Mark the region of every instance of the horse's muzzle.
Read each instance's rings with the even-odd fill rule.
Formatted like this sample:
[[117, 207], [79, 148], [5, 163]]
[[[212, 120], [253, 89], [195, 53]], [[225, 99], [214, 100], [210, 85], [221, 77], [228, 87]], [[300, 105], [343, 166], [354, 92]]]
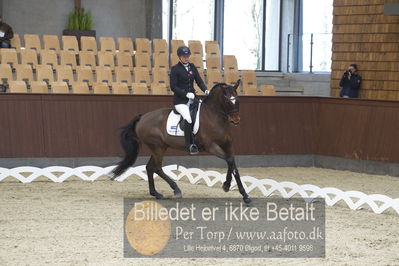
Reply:
[[240, 120], [240, 118], [239, 113], [231, 113], [233, 114], [229, 114], [228, 117], [230, 122], [236, 126], [239, 124]]

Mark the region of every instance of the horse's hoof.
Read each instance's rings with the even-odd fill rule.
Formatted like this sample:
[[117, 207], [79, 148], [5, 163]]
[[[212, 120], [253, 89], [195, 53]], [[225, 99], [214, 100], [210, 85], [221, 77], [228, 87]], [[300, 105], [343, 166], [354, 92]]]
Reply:
[[114, 180], [118, 177], [116, 176], [112, 173], [109, 173], [105, 175], [112, 181], [116, 181]]
[[253, 201], [248, 197], [244, 198], [243, 199], [246, 204], [249, 204]]
[[155, 193], [150, 194], [155, 197], [157, 199], [163, 199], [164, 198], [163, 195], [157, 192]]
[[225, 192], [229, 192], [230, 188], [230, 186], [228, 186], [225, 184], [224, 183], [222, 187]]
[[175, 192], [174, 195], [175, 198], [182, 198], [182, 194], [180, 190], [179, 192]]

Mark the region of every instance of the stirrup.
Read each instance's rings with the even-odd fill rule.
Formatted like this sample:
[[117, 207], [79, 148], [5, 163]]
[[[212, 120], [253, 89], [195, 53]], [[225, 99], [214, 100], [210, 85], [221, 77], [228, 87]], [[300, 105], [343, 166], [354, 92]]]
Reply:
[[188, 148], [188, 150], [191, 155], [195, 155], [199, 153], [199, 150], [196, 144], [190, 144]]

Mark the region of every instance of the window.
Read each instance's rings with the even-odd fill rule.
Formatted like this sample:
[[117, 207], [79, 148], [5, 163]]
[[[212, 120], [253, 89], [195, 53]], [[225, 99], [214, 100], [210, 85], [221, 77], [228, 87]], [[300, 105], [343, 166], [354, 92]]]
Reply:
[[265, 65], [265, 70], [278, 71], [279, 69], [279, 65], [280, 55], [279, 51], [280, 41], [280, 7], [281, 5], [280, 0], [266, 0], [266, 14], [265, 47], [265, 59], [264, 57]]
[[[302, 45], [302, 64], [301, 71], [310, 71], [310, 66], [312, 65], [312, 71], [329, 72], [331, 71], [332, 26], [333, 0], [303, 0], [303, 4], [302, 23], [303, 23], [302, 30], [303, 34], [301, 39]], [[313, 35], [313, 44], [312, 59], [311, 56], [311, 43], [312, 33]]]
[[214, 0], [173, 0], [173, 12], [172, 35], [172, 39], [177, 39], [184, 40], [187, 45], [189, 40], [199, 40], [204, 43], [207, 40], [213, 40], [214, 20]]
[[166, 40], [169, 40], [169, 32], [170, 8], [170, 0], [162, 0], [162, 38]]
[[239, 69], [249, 69], [260, 70], [262, 67], [262, 41], [263, 19], [263, 0], [247, 0], [244, 2], [241, 0], [225, 0], [224, 3], [224, 45], [223, 50], [225, 55], [235, 55], [237, 59]]
[[224, 55], [235, 55], [237, 59], [239, 69], [247, 69], [273, 71], [280, 71], [280, 26], [281, 0], [200, 0], [162, 0], [163, 8], [163, 38], [168, 39], [177, 39], [184, 40], [187, 45], [189, 40], [200, 40], [204, 45], [206, 40], [217, 40], [223, 46], [219, 47]]

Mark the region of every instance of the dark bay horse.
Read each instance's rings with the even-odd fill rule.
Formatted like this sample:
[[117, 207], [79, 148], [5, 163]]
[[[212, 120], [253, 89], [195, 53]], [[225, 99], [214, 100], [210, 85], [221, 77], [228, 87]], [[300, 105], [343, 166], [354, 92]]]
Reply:
[[[204, 150], [225, 160], [228, 165], [226, 180], [223, 184], [223, 190], [228, 193], [233, 175], [235, 179], [239, 190], [246, 204], [252, 202], [242, 184], [238, 170], [235, 163], [233, 148], [233, 142], [231, 129], [232, 125], [238, 125], [240, 121], [239, 110], [239, 99], [237, 93], [237, 89], [240, 83], [239, 79], [236, 84], [232, 86], [222, 83], [216, 84], [212, 89], [210, 93], [202, 102], [200, 116], [200, 127], [195, 140], [202, 146]], [[166, 126], [167, 118], [171, 110], [170, 108], [159, 109], [142, 115], [135, 116], [129, 124], [122, 128], [121, 137], [121, 144], [126, 154], [124, 158], [113, 171], [113, 179], [122, 174], [128, 168], [134, 164], [138, 156], [140, 144], [143, 143], [148, 146], [151, 152], [151, 157], [146, 166], [148, 178], [150, 194], [158, 199], [163, 198], [162, 194], [158, 193], [155, 188], [153, 176], [156, 173], [167, 182], [174, 191], [175, 197], [181, 197], [181, 191], [175, 182], [162, 171], [162, 163], [165, 152], [168, 148], [172, 148], [182, 150], [186, 150], [184, 137], [172, 136], [166, 132]]]

